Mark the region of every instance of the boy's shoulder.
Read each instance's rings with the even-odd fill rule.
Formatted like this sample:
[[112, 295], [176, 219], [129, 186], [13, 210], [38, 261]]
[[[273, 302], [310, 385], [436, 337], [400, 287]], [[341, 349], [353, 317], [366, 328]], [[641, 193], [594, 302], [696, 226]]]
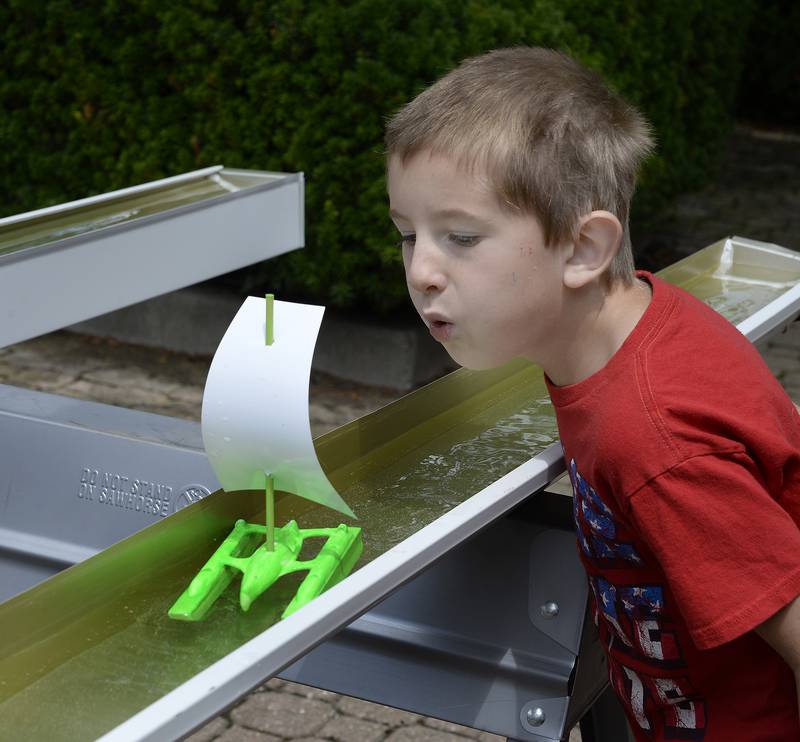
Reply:
[[662, 293], [655, 317], [651, 317], [649, 330], [640, 340], [632, 358], [630, 382], [636, 392], [636, 403], [649, 426], [661, 437], [668, 437], [684, 457], [725, 451], [744, 442], [743, 438], [757, 434], [760, 419], [765, 423], [783, 417], [788, 421], [793, 412], [790, 400], [755, 347], [731, 322], [710, 306], [685, 291], [653, 276], [654, 297]]
[[638, 272], [652, 287], [651, 302], [636, 326], [604, 368], [587, 379], [571, 387], [549, 387], [556, 408], [577, 409], [581, 415], [599, 415], [612, 420], [621, 417], [633, 421], [642, 413], [658, 411], [666, 417], [682, 407], [700, 405], [709, 413], [734, 407], [735, 400], [747, 397], [781, 396], [785, 394], [754, 346], [734, 325], [712, 308], [687, 292], [655, 276]]
[[573, 400], [554, 394], [562, 442], [581, 458], [614, 478], [616, 492], [631, 492], [642, 483], [695, 456], [759, 452], [771, 441], [781, 438], [800, 448], [797, 415], [788, 397], [752, 344], [726, 319], [698, 299], [656, 277], [646, 276], [653, 289], [651, 304], [628, 339], [603, 370], [586, 380], [587, 388]]
[[667, 412], [687, 405], [700, 407], [710, 416], [727, 412], [740, 416], [748, 411], [742, 404], [785, 403], [786, 395], [753, 344], [731, 322], [710, 306], [687, 292], [656, 277], [652, 277], [654, 296], [659, 298], [653, 317], [649, 318], [649, 326], [636, 345], [632, 367], [643, 400]]

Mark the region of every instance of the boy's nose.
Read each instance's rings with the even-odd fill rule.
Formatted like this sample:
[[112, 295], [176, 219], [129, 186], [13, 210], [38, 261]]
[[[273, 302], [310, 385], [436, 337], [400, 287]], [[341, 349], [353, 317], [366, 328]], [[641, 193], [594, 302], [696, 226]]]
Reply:
[[429, 242], [420, 240], [418, 235], [416, 244], [406, 260], [406, 276], [409, 287], [421, 293], [428, 293], [434, 291], [442, 291], [447, 281], [441, 263], [439, 251], [436, 245]]

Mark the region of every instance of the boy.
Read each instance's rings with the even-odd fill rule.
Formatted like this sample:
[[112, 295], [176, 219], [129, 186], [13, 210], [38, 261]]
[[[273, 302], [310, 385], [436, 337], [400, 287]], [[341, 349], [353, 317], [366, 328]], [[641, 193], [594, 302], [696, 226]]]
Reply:
[[496, 51], [464, 62], [392, 117], [386, 131], [388, 188], [392, 218], [400, 233], [406, 277], [412, 301], [435, 338], [464, 366], [487, 369], [522, 355], [544, 368], [573, 487], [579, 553], [589, 576], [596, 624], [608, 654], [610, 681], [622, 701], [637, 740], [688, 739], [708, 742], [800, 740], [796, 683], [800, 666], [800, 417], [751, 344], [727, 321], [699, 301], [647, 273], [634, 271], [627, 222], [636, 169], [652, 147], [647, 123], [594, 74], [563, 54], [543, 49], [517, 48]]

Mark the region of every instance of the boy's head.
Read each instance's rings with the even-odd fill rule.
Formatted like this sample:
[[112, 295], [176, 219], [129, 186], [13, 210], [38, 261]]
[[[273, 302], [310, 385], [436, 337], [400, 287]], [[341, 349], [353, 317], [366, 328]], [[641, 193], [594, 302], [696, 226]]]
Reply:
[[562, 53], [548, 49], [520, 47], [496, 50], [466, 61], [416, 97], [389, 120], [385, 139], [388, 157], [404, 163], [423, 151], [452, 158], [465, 171], [483, 173], [504, 210], [535, 216], [540, 223], [547, 247], [562, 244], [573, 239], [580, 217], [598, 209], [612, 213], [623, 226], [619, 249], [602, 278], [605, 287], [632, 283], [634, 276], [628, 219], [637, 168], [653, 147], [648, 124], [635, 109], [607, 88], [598, 75]]

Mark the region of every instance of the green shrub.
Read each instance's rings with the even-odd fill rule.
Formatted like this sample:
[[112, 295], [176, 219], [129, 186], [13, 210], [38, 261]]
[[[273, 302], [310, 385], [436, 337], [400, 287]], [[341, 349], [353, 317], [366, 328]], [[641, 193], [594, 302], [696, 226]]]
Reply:
[[14, 213], [212, 165], [306, 172], [307, 248], [237, 274], [248, 289], [268, 287], [282, 295], [387, 312], [406, 300], [394, 230], [387, 217], [383, 178], [382, 135], [384, 118], [460, 60], [493, 47], [523, 44], [559, 47], [598, 69], [621, 92], [644, 110], [655, 126], [660, 151], [647, 164], [635, 213], [645, 214], [676, 190], [698, 185], [713, 164], [715, 148], [728, 128], [750, 0], [671, 0], [655, 5], [633, 0], [508, 0], [504, 2], [449, 0], [228, 0], [200, 0], [171, 4], [152, 0], [12, 1], [0, 7], [0, 37], [4, 49], [0, 89], [0, 214]]

